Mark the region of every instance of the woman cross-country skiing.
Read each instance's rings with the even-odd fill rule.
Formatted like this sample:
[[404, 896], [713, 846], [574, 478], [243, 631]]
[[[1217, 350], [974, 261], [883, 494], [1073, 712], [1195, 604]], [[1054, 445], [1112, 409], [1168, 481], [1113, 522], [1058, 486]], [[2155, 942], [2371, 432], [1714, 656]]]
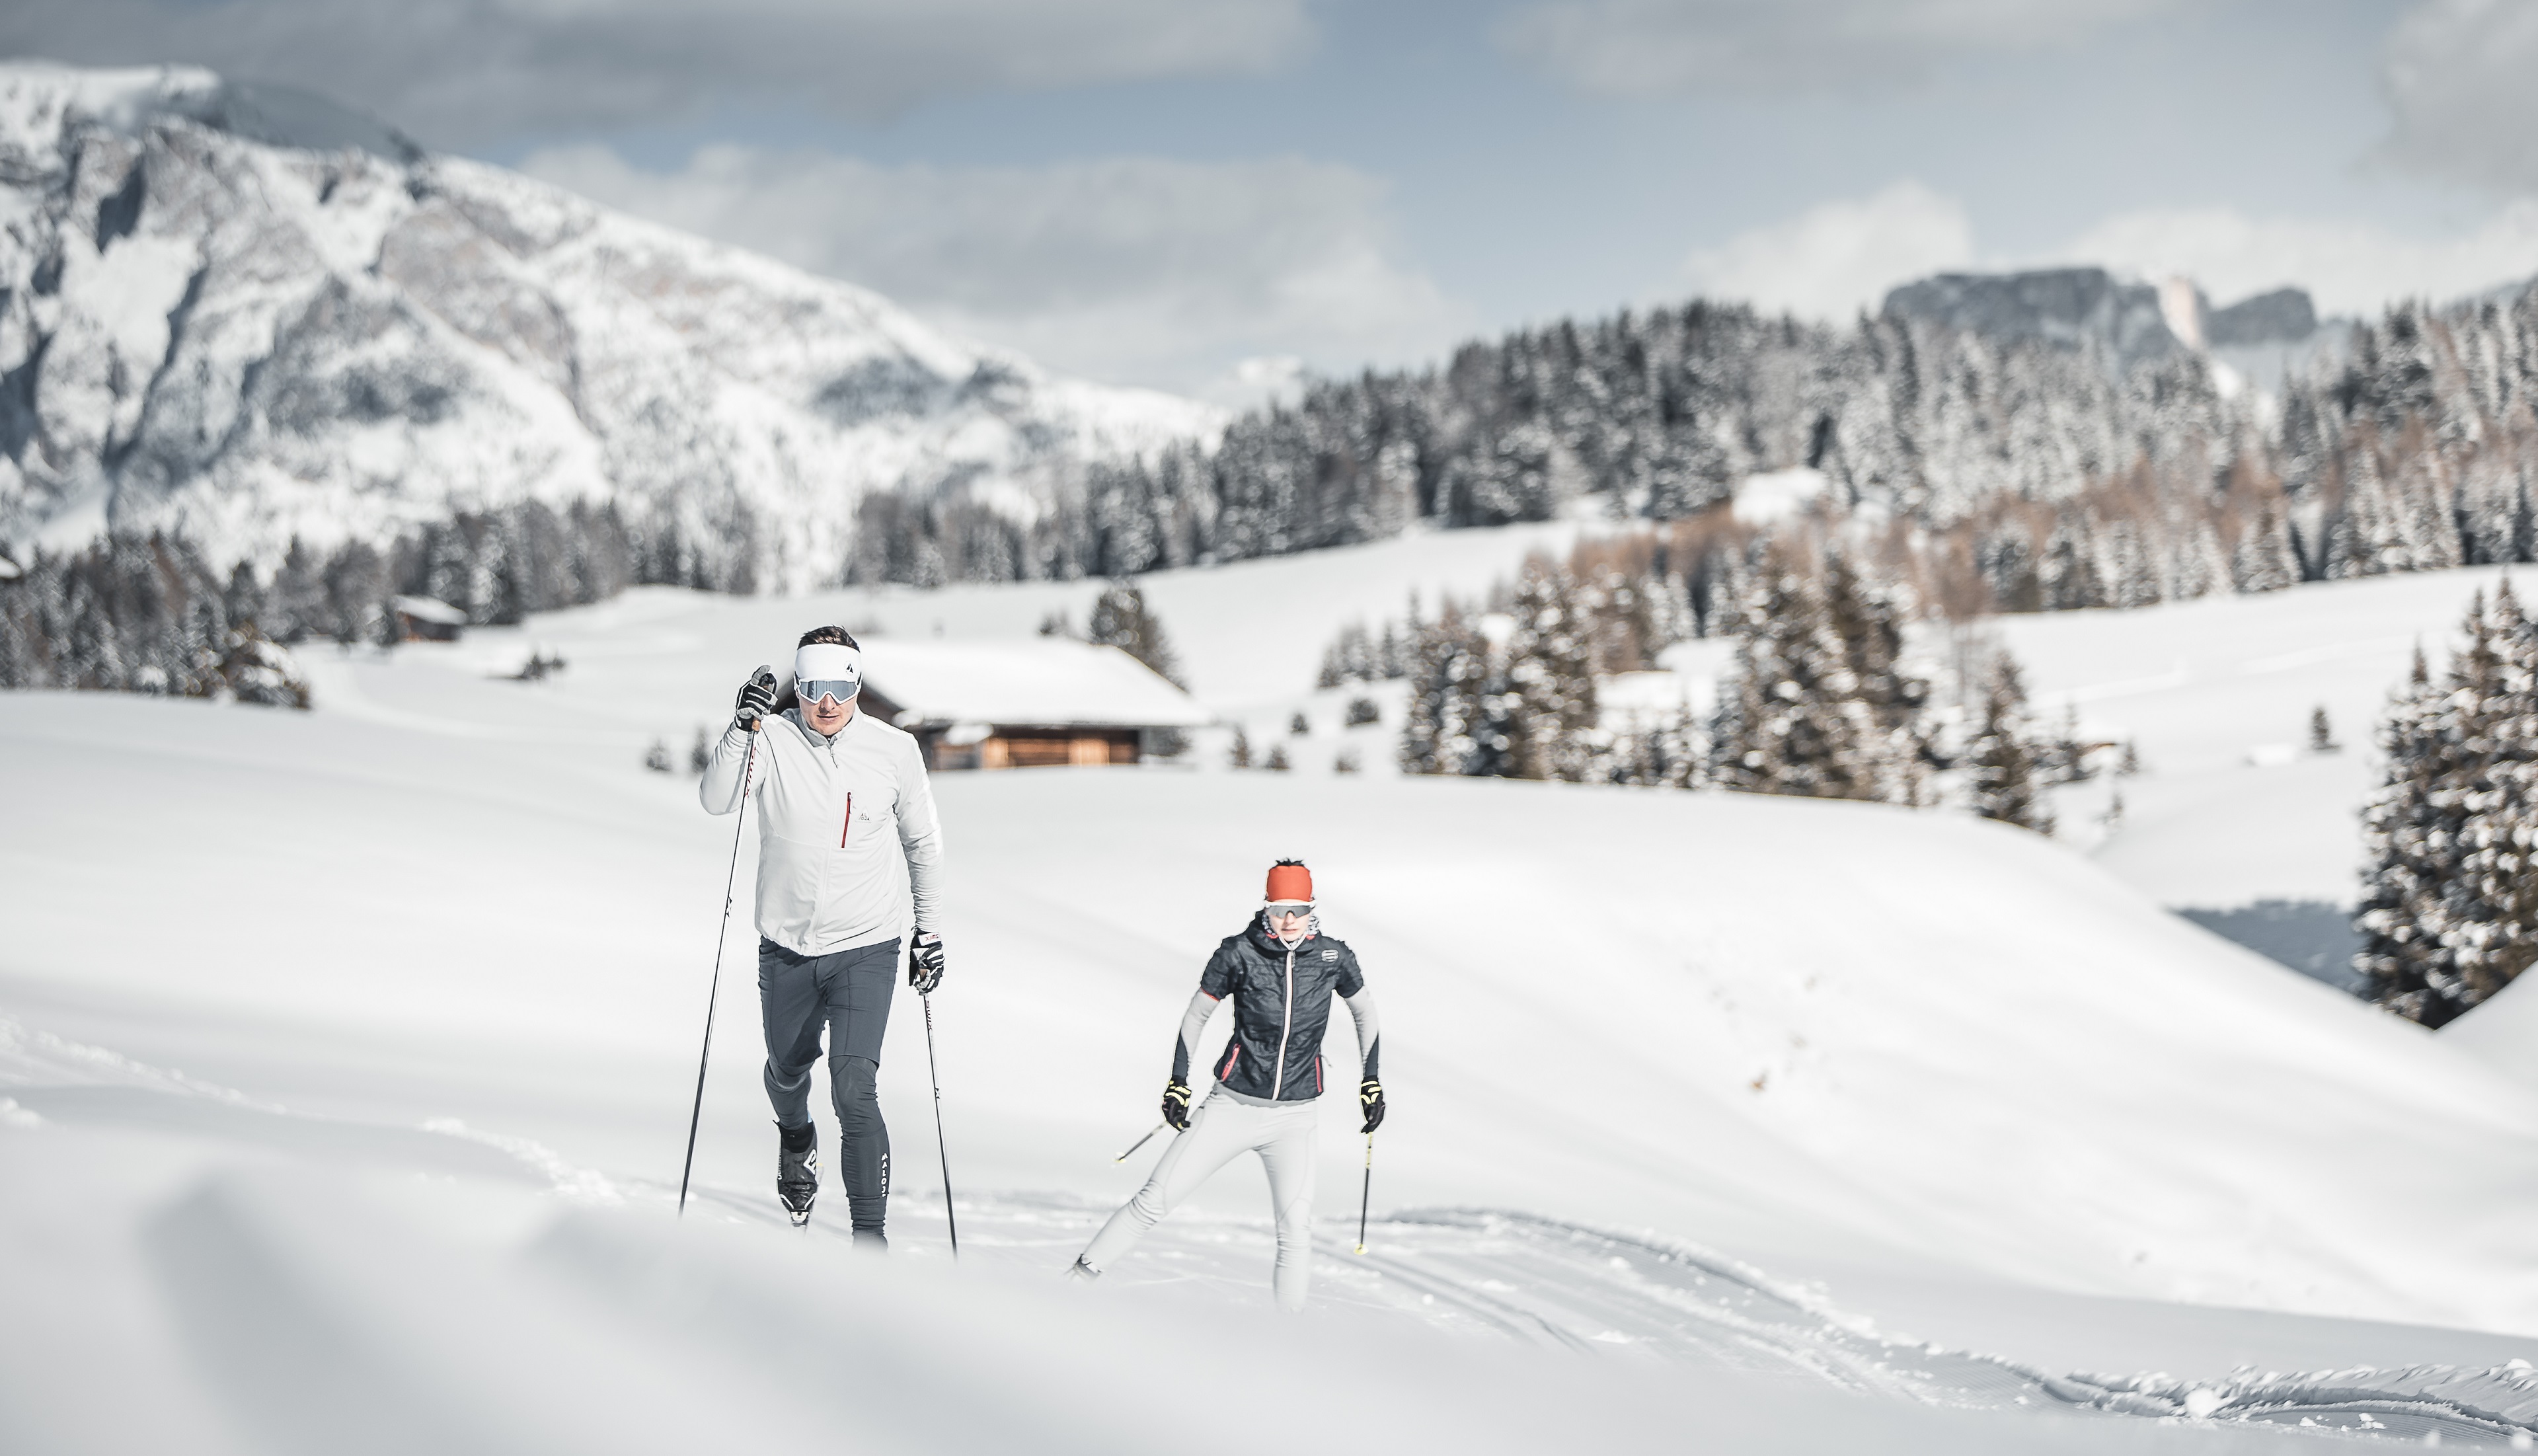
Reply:
[[764, 1080], [779, 1132], [777, 1196], [796, 1224], [807, 1223], [820, 1185], [817, 1136], [809, 1102], [812, 1064], [820, 1059], [825, 1026], [832, 1099], [840, 1124], [842, 1173], [855, 1242], [884, 1247], [891, 1150], [875, 1090], [902, 926], [911, 915], [906, 976], [919, 994], [931, 993], [944, 972], [943, 943], [935, 930], [941, 856], [939, 825], [921, 751], [913, 735], [856, 709], [862, 668], [859, 645], [842, 628], [823, 626], [802, 635], [793, 664], [793, 704], [776, 715], [774, 673], [763, 667], [739, 691], [732, 724], [715, 746], [699, 791], [704, 809], [719, 816], [741, 809], [744, 784], [760, 805], [761, 845], [756, 888], [760, 992], [767, 1052]]
[[[1254, 1151], [1266, 1167], [1276, 1224], [1275, 1294], [1279, 1307], [1292, 1313], [1304, 1306], [1309, 1281], [1311, 1204], [1315, 1179], [1315, 1104], [1327, 1081], [1320, 1050], [1335, 991], [1354, 1019], [1362, 1060], [1360, 1093], [1366, 1134], [1382, 1122], [1386, 1105], [1378, 1078], [1379, 1025], [1357, 959], [1346, 944], [1320, 934], [1308, 870], [1299, 861], [1281, 860], [1267, 875], [1266, 903], [1245, 930], [1220, 943], [1182, 1021], [1163, 1104], [1164, 1118], [1177, 1133], [1142, 1189], [1110, 1218], [1073, 1266], [1078, 1277], [1095, 1278], [1125, 1256], [1168, 1212], [1236, 1156]], [[1194, 1110], [1188, 1077], [1203, 1029], [1220, 1001], [1234, 1005], [1233, 1036], [1211, 1067], [1216, 1086]]]

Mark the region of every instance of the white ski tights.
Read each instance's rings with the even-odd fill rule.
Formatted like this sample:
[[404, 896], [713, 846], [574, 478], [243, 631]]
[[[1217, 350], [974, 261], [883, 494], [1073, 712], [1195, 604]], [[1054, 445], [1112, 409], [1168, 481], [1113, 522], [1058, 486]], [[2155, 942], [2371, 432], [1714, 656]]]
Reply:
[[1131, 1252], [1149, 1229], [1223, 1166], [1244, 1152], [1257, 1152], [1266, 1169], [1276, 1223], [1275, 1295], [1279, 1308], [1292, 1312], [1302, 1309], [1308, 1290], [1317, 1102], [1300, 1101], [1269, 1107], [1239, 1102], [1220, 1092], [1210, 1095], [1193, 1111], [1189, 1128], [1175, 1136], [1143, 1188], [1108, 1220], [1084, 1252], [1080, 1261], [1092, 1271], [1104, 1271]]

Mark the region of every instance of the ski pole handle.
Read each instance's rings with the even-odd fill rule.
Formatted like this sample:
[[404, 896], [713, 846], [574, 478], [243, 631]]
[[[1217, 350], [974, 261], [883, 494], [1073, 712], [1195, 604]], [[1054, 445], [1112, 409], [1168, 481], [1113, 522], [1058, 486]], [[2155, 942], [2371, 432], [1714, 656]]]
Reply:
[[1114, 1158], [1114, 1162], [1122, 1162], [1139, 1151], [1158, 1134], [1164, 1131], [1169, 1124], [1160, 1122], [1125, 1152]]

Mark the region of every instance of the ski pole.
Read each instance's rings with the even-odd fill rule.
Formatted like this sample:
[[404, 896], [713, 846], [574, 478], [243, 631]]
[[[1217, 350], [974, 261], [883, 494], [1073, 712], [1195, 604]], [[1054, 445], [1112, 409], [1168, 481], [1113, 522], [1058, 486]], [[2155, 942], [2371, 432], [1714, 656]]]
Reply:
[[942, 1171], [946, 1195], [946, 1213], [953, 1256], [958, 1261], [957, 1220], [953, 1209], [953, 1196], [948, 1167], [948, 1152], [944, 1140], [939, 1074], [935, 1055], [933, 1022], [931, 1014], [930, 993], [921, 993], [920, 998], [924, 1008], [929, 1060], [929, 1075], [932, 1081], [935, 1117], [938, 1134], [938, 1158]]
[[736, 876], [736, 866], [748, 802], [748, 791], [754, 767], [754, 753], [757, 728], [753, 725], [745, 762], [745, 769], [730, 866], [727, 870], [726, 894], [716, 951], [699, 1075], [678, 1204], [678, 1215], [683, 1217], [691, 1176], [710, 1049], [715, 1003], [718, 998], [719, 970], [724, 949]]
[[1149, 1143], [1153, 1137], [1165, 1130], [1169, 1123], [1159, 1122], [1155, 1128], [1151, 1130], [1129, 1149], [1114, 1159], [1114, 1163], [1124, 1161]]
[[1369, 1203], [1370, 1199], [1370, 1183], [1373, 1144], [1373, 1134], [1369, 1131], [1367, 1135], [1367, 1152], [1364, 1180], [1362, 1187], [1361, 1223], [1355, 1253], [1362, 1256], [1366, 1251], [1366, 1234]]

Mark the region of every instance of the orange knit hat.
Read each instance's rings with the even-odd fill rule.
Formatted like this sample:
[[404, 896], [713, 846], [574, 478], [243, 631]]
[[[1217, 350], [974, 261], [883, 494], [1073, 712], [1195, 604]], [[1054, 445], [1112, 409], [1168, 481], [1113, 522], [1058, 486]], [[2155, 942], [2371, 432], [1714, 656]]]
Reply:
[[1265, 898], [1270, 901], [1310, 901], [1313, 897], [1310, 873], [1300, 860], [1281, 860], [1268, 871]]

